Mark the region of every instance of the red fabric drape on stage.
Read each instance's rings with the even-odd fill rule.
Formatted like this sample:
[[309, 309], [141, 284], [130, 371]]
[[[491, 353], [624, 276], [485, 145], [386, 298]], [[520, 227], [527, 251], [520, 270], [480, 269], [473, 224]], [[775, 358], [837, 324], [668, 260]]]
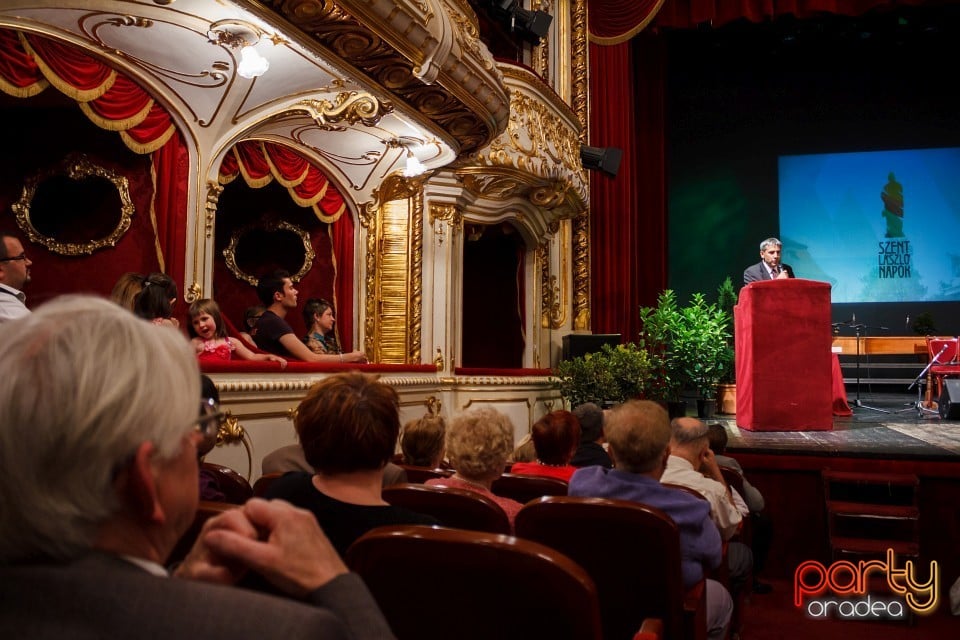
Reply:
[[[591, 146], [616, 146], [624, 150], [618, 177], [613, 179], [591, 171], [591, 203], [592, 331], [599, 333], [622, 333], [624, 340], [636, 340], [639, 332], [639, 306], [653, 304], [666, 282], [666, 236], [663, 115], [663, 49], [660, 40], [642, 35], [637, 45], [630, 43], [606, 47], [590, 45]], [[635, 53], [649, 70], [640, 83], [634, 66]]]

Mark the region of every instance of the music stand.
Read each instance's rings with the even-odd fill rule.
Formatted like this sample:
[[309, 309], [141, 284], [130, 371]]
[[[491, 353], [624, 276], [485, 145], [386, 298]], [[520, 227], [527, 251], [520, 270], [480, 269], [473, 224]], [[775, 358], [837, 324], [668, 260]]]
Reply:
[[[853, 403], [854, 407], [866, 409], [883, 413], [891, 413], [890, 410], [880, 408], [867, 405], [862, 402], [860, 398], [861, 374], [860, 375], [861, 347], [861, 337], [867, 337], [865, 332], [868, 327], [864, 324], [852, 324], [851, 327], [855, 330], [857, 350], [856, 355], [856, 375], [857, 379], [856, 386], [856, 398]], [[878, 327], [879, 330], [885, 327]]]
[[915, 404], [918, 413], [918, 417], [924, 417], [924, 413], [929, 413], [933, 414], [938, 418], [940, 417], [938, 411], [923, 406], [922, 395], [922, 388], [926, 381], [926, 374], [933, 366], [939, 362], [939, 358], [947, 351], [949, 345], [945, 345], [940, 351], [932, 357], [929, 363], [911, 383], [907, 388], [909, 390], [916, 384], [918, 396]]

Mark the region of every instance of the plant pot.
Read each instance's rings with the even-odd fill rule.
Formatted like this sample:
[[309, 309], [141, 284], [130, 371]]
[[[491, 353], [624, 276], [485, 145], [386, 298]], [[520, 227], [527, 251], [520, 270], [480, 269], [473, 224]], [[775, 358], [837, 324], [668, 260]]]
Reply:
[[680, 400], [678, 401], [670, 401], [666, 402], [668, 414], [670, 419], [686, 416], [686, 401]]
[[732, 415], [736, 413], [736, 384], [718, 384], [717, 402], [717, 406], [719, 414], [725, 414]]
[[717, 406], [717, 398], [712, 398], [708, 399], [697, 399], [697, 416], [701, 419], [710, 419], [715, 418]]

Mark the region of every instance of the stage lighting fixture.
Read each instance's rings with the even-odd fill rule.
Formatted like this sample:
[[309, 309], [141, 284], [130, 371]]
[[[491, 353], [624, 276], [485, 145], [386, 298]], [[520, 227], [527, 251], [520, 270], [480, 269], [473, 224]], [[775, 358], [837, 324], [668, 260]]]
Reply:
[[616, 177], [618, 172], [622, 156], [622, 150], [618, 148], [612, 147], [601, 148], [582, 145], [580, 149], [580, 156], [583, 167], [588, 170], [597, 170], [602, 172], [611, 177]]
[[512, 28], [514, 32], [533, 44], [539, 44], [540, 40], [547, 35], [553, 18], [549, 13], [539, 10], [533, 11], [517, 8], [513, 11], [512, 22]]

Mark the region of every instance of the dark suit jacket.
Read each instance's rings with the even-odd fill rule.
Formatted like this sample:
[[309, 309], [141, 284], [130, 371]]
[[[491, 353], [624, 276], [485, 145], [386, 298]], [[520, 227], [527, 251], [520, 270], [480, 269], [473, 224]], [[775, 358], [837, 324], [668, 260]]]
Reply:
[[[744, 285], [755, 281], [770, 280], [770, 275], [762, 261], [745, 269], [743, 276]], [[787, 272], [789, 278], [795, 278], [795, 276], [791, 266], [781, 263], [782, 269]]]
[[309, 596], [309, 603], [252, 592], [236, 587], [220, 586], [175, 578], [157, 577], [119, 557], [101, 553], [91, 553], [66, 564], [33, 564], [0, 567], [0, 637], [44, 640], [126, 638], [148, 639], [195, 638], [202, 640], [236, 640], [240, 638], [307, 638], [311, 639], [394, 638], [374, 600], [359, 577], [354, 574], [340, 576]]

